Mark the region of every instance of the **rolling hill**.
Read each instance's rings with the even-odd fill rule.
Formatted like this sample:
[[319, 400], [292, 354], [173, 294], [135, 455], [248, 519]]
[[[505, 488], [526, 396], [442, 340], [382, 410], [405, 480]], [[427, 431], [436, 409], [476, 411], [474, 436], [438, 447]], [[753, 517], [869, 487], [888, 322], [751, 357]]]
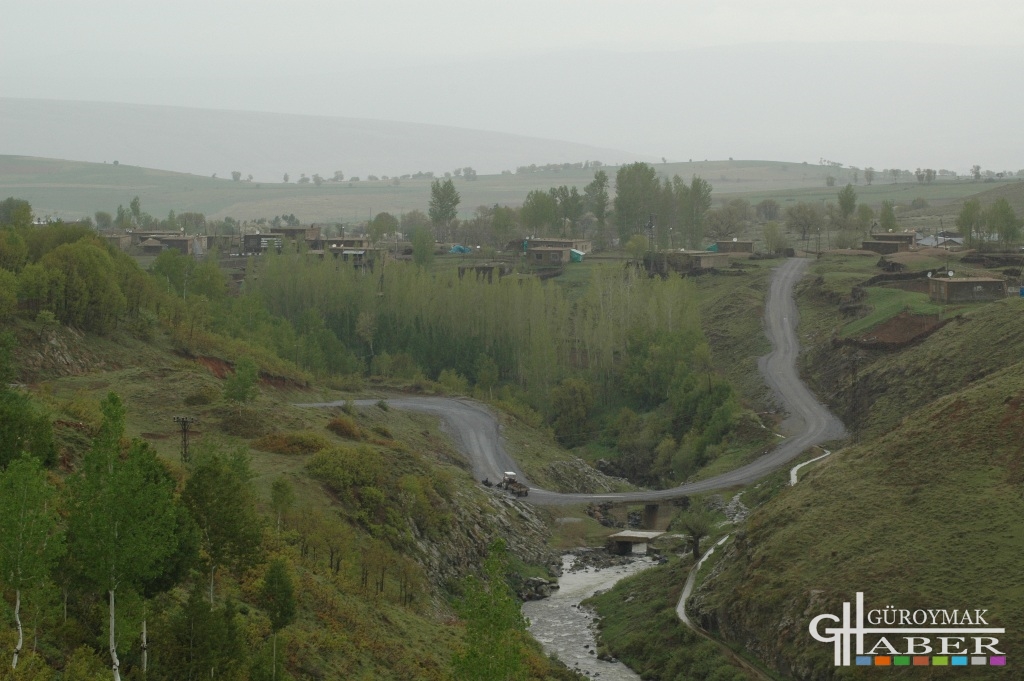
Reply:
[[340, 169], [346, 176], [397, 175], [427, 171], [438, 173], [468, 166], [480, 172], [495, 173], [522, 165], [573, 162], [597, 159], [607, 163], [653, 159], [624, 151], [567, 142], [472, 129], [368, 119], [114, 103], [0, 98], [0, 149], [3, 153], [94, 162], [114, 162], [209, 176], [229, 177], [233, 170], [263, 182], [280, 182], [286, 172], [296, 181], [302, 173], [331, 177]]

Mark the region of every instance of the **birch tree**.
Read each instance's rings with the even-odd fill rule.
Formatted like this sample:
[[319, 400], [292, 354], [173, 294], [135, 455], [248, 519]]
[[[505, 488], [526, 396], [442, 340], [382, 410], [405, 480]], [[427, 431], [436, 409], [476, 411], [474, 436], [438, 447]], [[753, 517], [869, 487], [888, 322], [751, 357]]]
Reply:
[[44, 582], [50, 569], [63, 550], [63, 538], [58, 528], [58, 519], [54, 503], [55, 491], [47, 482], [45, 472], [38, 460], [26, 455], [12, 462], [0, 476], [0, 581], [15, 593], [14, 618], [18, 636], [12, 659], [12, 669], [16, 669], [23, 644], [23, 630], [20, 613], [23, 592]]
[[172, 478], [147, 444], [137, 440], [131, 443], [123, 456], [121, 442], [124, 432], [125, 409], [118, 395], [111, 393], [101, 405], [103, 419], [99, 433], [83, 462], [82, 470], [71, 482], [72, 502], [69, 520], [69, 548], [79, 559], [80, 568], [87, 581], [106, 592], [108, 600], [108, 644], [114, 681], [120, 681], [120, 663], [117, 652], [116, 595], [119, 589], [138, 590], [148, 580], [161, 573], [163, 563], [177, 548], [174, 533], [177, 520], [174, 505]]

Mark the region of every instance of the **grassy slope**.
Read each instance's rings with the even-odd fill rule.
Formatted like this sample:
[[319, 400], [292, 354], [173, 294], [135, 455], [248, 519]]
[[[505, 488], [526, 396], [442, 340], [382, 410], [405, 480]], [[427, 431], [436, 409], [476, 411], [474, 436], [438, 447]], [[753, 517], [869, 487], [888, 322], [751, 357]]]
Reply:
[[[1024, 544], [1024, 500], [1020, 494], [1024, 465], [1019, 443], [1024, 435], [1024, 364], [1018, 363], [966, 389], [940, 399], [907, 417], [902, 424], [878, 439], [844, 451], [825, 461], [796, 487], [782, 493], [751, 518], [745, 536], [733, 543], [720, 561], [718, 573], [706, 582], [699, 602], [702, 613], [728, 637], [757, 650], [762, 658], [791, 669], [797, 678], [825, 678], [831, 665], [831, 648], [815, 643], [806, 632], [811, 615], [836, 611], [859, 590], [865, 592], [870, 607], [988, 608], [993, 621], [1008, 628], [1001, 640], [1014, 658], [1024, 650], [1024, 587], [1019, 570]], [[868, 674], [853, 672], [849, 676], [859, 678]]]
[[[386, 181], [326, 183], [321, 186], [280, 183], [243, 182], [122, 165], [100, 164], [0, 155], [0, 195], [28, 199], [39, 216], [50, 215], [67, 219], [90, 215], [99, 210], [113, 211], [138, 195], [145, 211], [162, 218], [170, 210], [204, 212], [208, 217], [248, 219], [294, 213], [305, 222], [356, 222], [383, 210], [397, 214], [415, 209], [426, 211], [429, 199], [430, 180], [402, 180], [398, 186]], [[794, 201], [834, 201], [838, 187], [825, 187], [824, 177], [837, 171], [820, 166], [766, 161], [713, 161], [705, 162], [659, 164], [654, 166], [661, 177], [700, 175], [712, 183], [716, 195], [742, 196], [754, 203], [764, 198], [775, 198], [784, 208]], [[499, 204], [520, 205], [529, 191], [563, 185], [583, 187], [593, 179], [593, 168], [506, 175], [481, 175], [474, 183], [454, 178], [462, 198], [459, 217], [469, 218], [477, 206]], [[859, 200], [876, 206], [888, 198], [904, 204], [921, 195], [937, 205], [991, 186], [965, 182], [940, 181], [930, 185], [858, 185]], [[606, 167], [606, 171], [613, 180], [617, 167]], [[853, 179], [839, 174], [840, 184]]]
[[[253, 437], [261, 433], [298, 431], [316, 434], [336, 445], [347, 442], [324, 429], [332, 411], [291, 408], [290, 402], [338, 398], [319, 390], [280, 389], [264, 382], [257, 400], [241, 410], [249, 427], [245, 437], [235, 436], [237, 409], [219, 399], [223, 381], [214, 376], [206, 363], [172, 355], [160, 333], [152, 344], [121, 336], [111, 339], [77, 335], [65, 329], [58, 330], [45, 345], [75, 362], [68, 365], [40, 352], [31, 324], [17, 323], [19, 364], [34, 366], [28, 377], [33, 391], [59, 422], [54, 431], [66, 465], [73, 461], [89, 446], [88, 429], [99, 422], [98, 402], [111, 390], [121, 395], [127, 408], [127, 436], [147, 439], [180, 478], [186, 474], [179, 460], [180, 437], [171, 416], [185, 414], [200, 417], [192, 432], [193, 454], [209, 446], [248, 448], [259, 506], [268, 516], [271, 484], [282, 474], [294, 485], [299, 505], [336, 518], [347, 512], [305, 469], [311, 455], [287, 455], [251, 448]], [[419, 587], [415, 605], [403, 607], [398, 601], [397, 586], [390, 578], [384, 595], [366, 594], [359, 584], [359, 562], [365, 536], [360, 529], [350, 528], [340, 576], [331, 576], [319, 560], [303, 560], [295, 552], [295, 533], [279, 538], [267, 531], [264, 550], [292, 556], [300, 608], [296, 623], [286, 629], [279, 644], [306, 671], [317, 670], [328, 677], [362, 679], [449, 678], [451, 654], [462, 644], [462, 630], [437, 586]], [[453, 480], [460, 509], [475, 518], [470, 544], [492, 535], [497, 523], [505, 523], [514, 534], [522, 514], [495, 507], [464, 469], [459, 454], [436, 420], [420, 414], [371, 407], [360, 412], [356, 420], [365, 434], [384, 426], [396, 439], [431, 462], [431, 472]], [[537, 646], [529, 664], [539, 672], [530, 678], [556, 678]], [[219, 587], [246, 603], [251, 595], [243, 585], [227, 583]], [[186, 406], [184, 397], [198, 393], [214, 395], [211, 405]], [[2, 628], [0, 639], [14, 645], [10, 628]], [[466, 532], [456, 524], [452, 531], [465, 540]], [[388, 447], [378, 447], [381, 457], [388, 457]]]

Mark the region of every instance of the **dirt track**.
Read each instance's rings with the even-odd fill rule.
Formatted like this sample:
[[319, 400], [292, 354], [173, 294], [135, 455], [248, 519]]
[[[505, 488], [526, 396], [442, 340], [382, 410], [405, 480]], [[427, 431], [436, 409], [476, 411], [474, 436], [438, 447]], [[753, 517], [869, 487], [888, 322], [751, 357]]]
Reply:
[[[668, 500], [691, 494], [750, 484], [786, 464], [808, 448], [820, 443], [845, 437], [846, 433], [842, 423], [815, 398], [799, 378], [796, 369], [796, 359], [800, 348], [794, 331], [798, 320], [792, 293], [795, 283], [801, 278], [809, 263], [807, 259], [791, 258], [773, 272], [765, 313], [765, 331], [773, 347], [772, 352], [759, 360], [759, 370], [789, 415], [783, 426], [789, 436], [773, 450], [749, 464], [712, 478], [663, 490], [600, 494], [566, 494], [533, 487], [504, 448], [495, 418], [485, 406], [474, 401], [435, 397], [397, 397], [386, 400], [391, 407], [435, 414], [447, 424], [450, 433], [467, 456], [476, 479], [500, 480], [503, 471], [516, 471], [522, 481], [531, 486], [530, 494], [522, 500], [540, 504], [568, 504], [598, 501], [639, 502]], [[343, 401], [297, 405], [307, 407], [342, 406]], [[373, 404], [377, 400], [364, 400], [356, 403]]]

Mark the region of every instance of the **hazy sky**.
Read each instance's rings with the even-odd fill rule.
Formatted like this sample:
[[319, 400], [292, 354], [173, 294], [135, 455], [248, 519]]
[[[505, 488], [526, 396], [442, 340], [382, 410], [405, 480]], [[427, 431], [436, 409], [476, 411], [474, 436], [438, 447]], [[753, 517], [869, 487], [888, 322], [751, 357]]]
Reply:
[[365, 0], [303, 0], [296, 2], [249, 0], [36, 0], [9, 4], [4, 11], [5, 35], [0, 51], [10, 55], [26, 50], [103, 50], [178, 55], [189, 51], [257, 58], [271, 54], [290, 61], [304, 54], [352, 54], [369, 62], [386, 54], [506, 54], [581, 48], [604, 48], [641, 51], [756, 42], [819, 41], [903, 41], [966, 45], [1021, 45], [1024, 5], [1016, 0], [858, 0], [842, 3], [813, 0], [743, 0], [739, 1], [681, 0], [518, 0], [514, 2], [478, 0]]
[[475, 0], [264, 1], [260, 0], [36, 0], [9, 4], [4, 11], [5, 35], [0, 44], [0, 96], [111, 101], [358, 117], [441, 124], [560, 139], [676, 159], [740, 157], [814, 161], [837, 157], [850, 164], [967, 168], [975, 162], [1001, 170], [1024, 167], [1018, 112], [1024, 109], [1019, 83], [1024, 56], [1024, 4], [1017, 0], [855, 0], [851, 1], [519, 0], [510, 3]]

